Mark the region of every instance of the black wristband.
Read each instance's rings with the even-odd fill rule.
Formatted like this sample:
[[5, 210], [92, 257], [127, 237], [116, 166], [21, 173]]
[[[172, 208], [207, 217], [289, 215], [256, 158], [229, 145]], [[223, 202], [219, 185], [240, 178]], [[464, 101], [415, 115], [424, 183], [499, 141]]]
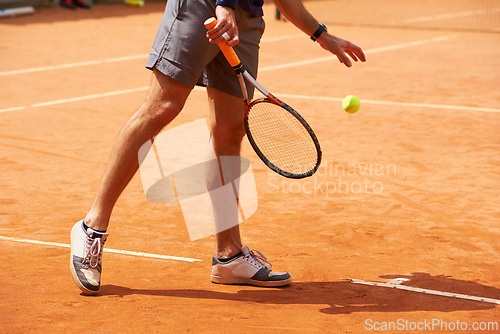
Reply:
[[310, 38], [312, 39], [310, 40], [316, 41], [320, 36], [323, 32], [327, 31], [327, 27], [324, 24], [320, 23], [318, 28]]

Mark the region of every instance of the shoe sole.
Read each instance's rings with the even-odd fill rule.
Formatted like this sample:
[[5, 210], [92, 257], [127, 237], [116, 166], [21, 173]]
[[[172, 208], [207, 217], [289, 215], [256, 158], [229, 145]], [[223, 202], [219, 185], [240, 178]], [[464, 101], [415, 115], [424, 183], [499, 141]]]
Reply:
[[97, 291], [90, 290], [84, 287], [80, 281], [77, 275], [76, 270], [74, 267], [73, 262], [73, 258], [71, 253], [70, 258], [70, 270], [73, 278], [75, 282], [78, 287], [84, 294], [89, 295], [96, 295], [99, 293], [100, 289]]
[[277, 281], [261, 281], [243, 278], [231, 277], [225, 277], [211, 276], [212, 282], [217, 284], [240, 285], [249, 285], [263, 287], [280, 287], [288, 285], [292, 283], [292, 279], [291, 277], [285, 280]]

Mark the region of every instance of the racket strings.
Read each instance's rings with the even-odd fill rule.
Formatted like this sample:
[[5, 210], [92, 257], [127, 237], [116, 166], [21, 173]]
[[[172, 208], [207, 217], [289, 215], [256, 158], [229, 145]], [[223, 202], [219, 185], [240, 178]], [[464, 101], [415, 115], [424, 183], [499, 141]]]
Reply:
[[247, 122], [251, 135], [255, 143], [263, 155], [275, 166], [288, 173], [301, 174], [309, 172], [315, 168], [318, 160], [318, 152], [314, 142], [309, 132], [299, 120], [287, 110], [282, 107], [269, 102], [262, 102], [254, 104], [248, 113]]

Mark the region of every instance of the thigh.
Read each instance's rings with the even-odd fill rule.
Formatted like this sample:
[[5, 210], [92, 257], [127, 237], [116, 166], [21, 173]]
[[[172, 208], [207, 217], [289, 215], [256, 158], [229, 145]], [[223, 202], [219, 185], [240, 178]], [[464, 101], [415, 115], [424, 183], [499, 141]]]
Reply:
[[[238, 7], [236, 15], [240, 38], [240, 42], [234, 48], [246, 69], [255, 79], [257, 75], [260, 40], [265, 28], [264, 20], [260, 17], [254, 17]], [[221, 52], [215, 56], [215, 57], [205, 68], [198, 84], [209, 87], [213, 87], [236, 97], [242, 97], [241, 89], [235, 73]], [[253, 95], [254, 87], [248, 82], [247, 87], [250, 99]]]
[[196, 84], [203, 70], [212, 60], [219, 51], [218, 46], [210, 43], [206, 37], [206, 29], [203, 24], [207, 18], [214, 16], [215, 10], [215, 0], [168, 0], [165, 11], [147, 62], [146, 67], [150, 69], [156, 68], [162, 73], [174, 79], [191, 88]]
[[155, 121], [161, 127], [165, 126], [175, 118], [182, 109], [192, 89], [154, 69], [152, 83], [148, 95], [144, 104], [140, 111], [143, 115], [147, 115], [147, 118]]

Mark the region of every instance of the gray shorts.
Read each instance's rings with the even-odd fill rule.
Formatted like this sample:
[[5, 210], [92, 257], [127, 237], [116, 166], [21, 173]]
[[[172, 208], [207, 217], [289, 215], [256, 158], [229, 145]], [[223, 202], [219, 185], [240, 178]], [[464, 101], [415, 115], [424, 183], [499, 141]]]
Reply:
[[[209, 43], [206, 37], [206, 29], [203, 24], [206, 19], [215, 16], [215, 0], [167, 0], [165, 11], [146, 65], [148, 69], [156, 68], [162, 73], [191, 88], [197, 85], [212, 87], [234, 96], [242, 97], [241, 89], [234, 71], [224, 57], [217, 45]], [[236, 18], [239, 31], [240, 43], [234, 48], [249, 73], [256, 77], [258, 65], [258, 53], [260, 40], [263, 33], [265, 25], [262, 17], [253, 17], [238, 6], [236, 12]], [[253, 87], [248, 84], [249, 96], [253, 96]]]

